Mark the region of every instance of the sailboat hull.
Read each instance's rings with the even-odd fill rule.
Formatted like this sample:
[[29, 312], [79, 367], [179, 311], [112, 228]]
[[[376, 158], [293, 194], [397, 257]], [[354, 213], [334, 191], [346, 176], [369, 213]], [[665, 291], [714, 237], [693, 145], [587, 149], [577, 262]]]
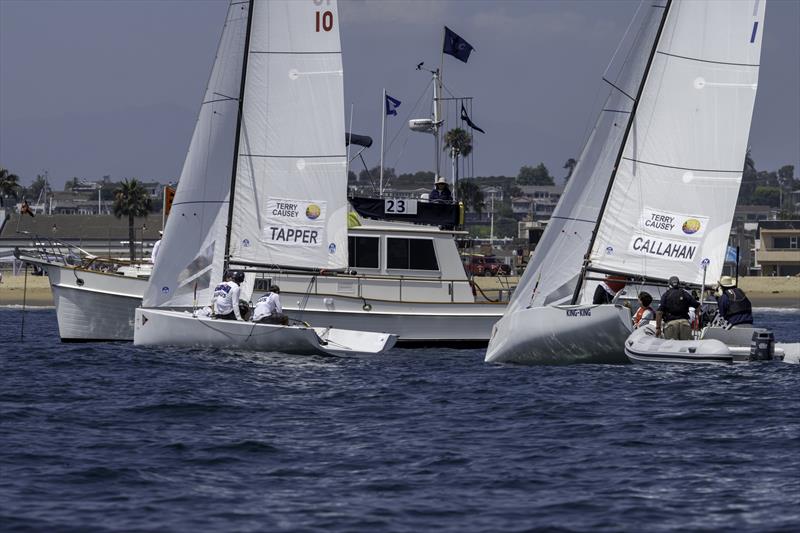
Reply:
[[142, 295], [147, 284], [147, 279], [117, 275], [46, 263], [37, 263], [45, 269], [49, 279], [56, 312], [60, 339], [65, 342], [112, 341], [129, 341], [133, 336], [134, 311], [141, 303]]
[[619, 364], [627, 362], [623, 344], [632, 331], [629, 309], [618, 305], [577, 305], [573, 306], [560, 306], [538, 307], [520, 310], [505, 317], [496, 325], [485, 358], [486, 362], [528, 364], [558, 364], [591, 363]]
[[286, 326], [214, 319], [205, 317], [196, 317], [188, 312], [138, 308], [135, 313], [134, 344], [141, 346], [167, 346], [206, 347], [304, 355], [357, 356], [381, 354], [393, 347], [397, 337], [392, 334], [300, 326]]

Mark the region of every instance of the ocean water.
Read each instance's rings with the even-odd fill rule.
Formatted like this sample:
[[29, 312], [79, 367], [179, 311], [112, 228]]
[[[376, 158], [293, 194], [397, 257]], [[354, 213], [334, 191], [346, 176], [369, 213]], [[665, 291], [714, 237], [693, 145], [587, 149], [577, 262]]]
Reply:
[[[323, 531], [329, 532], [471, 531], [800, 531], [800, 365], [765, 363], [734, 366], [615, 366], [521, 367], [484, 364], [482, 350], [400, 349], [372, 359], [336, 359], [196, 350], [138, 349], [129, 344], [60, 344], [53, 310], [28, 311], [25, 315], [25, 341], [19, 342], [21, 310], [0, 310], [0, 531], [150, 531], [154, 532]], [[773, 328], [780, 342], [800, 342], [800, 310], [759, 309], [756, 320]]]

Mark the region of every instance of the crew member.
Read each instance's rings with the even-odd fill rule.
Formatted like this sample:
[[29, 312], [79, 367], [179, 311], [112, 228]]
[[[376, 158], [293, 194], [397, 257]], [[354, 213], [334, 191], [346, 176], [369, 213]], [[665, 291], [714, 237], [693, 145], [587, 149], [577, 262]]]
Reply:
[[614, 298], [626, 285], [625, 281], [615, 277], [607, 276], [605, 280], [599, 283], [594, 293], [592, 304], [594, 305], [611, 304]]
[[234, 272], [232, 273], [226, 273], [221, 284], [217, 285], [214, 291], [214, 296], [213, 308], [215, 318], [226, 320], [243, 320], [239, 309], [240, 285], [244, 280], [244, 272]]
[[434, 188], [429, 195], [429, 201], [441, 203], [449, 203], [453, 202], [452, 193], [449, 188], [449, 186], [444, 177], [440, 176], [436, 179]]
[[640, 327], [646, 325], [655, 318], [655, 313], [651, 306], [652, 301], [652, 297], [646, 290], [639, 293], [638, 298], [640, 305], [633, 317], [633, 326], [638, 329]]
[[151, 261], [154, 265], [155, 264], [157, 255], [159, 251], [161, 244], [162, 240], [161, 238], [163, 235], [163, 231], [159, 230], [159, 238], [154, 244], [151, 253]]
[[280, 299], [280, 288], [276, 285], [272, 285], [267, 293], [258, 300], [254, 310], [253, 322], [269, 324], [275, 324], [288, 325], [288, 317], [283, 314]]
[[752, 305], [743, 290], [735, 286], [735, 281], [729, 276], [724, 276], [719, 280], [716, 294], [719, 314], [731, 325], [753, 325]]
[[661, 337], [662, 329], [662, 322], [667, 322], [663, 330], [664, 338], [676, 340], [692, 340], [691, 327], [689, 321], [689, 308], [694, 308], [695, 312], [699, 314], [700, 303], [686, 290], [680, 287], [680, 279], [676, 276], [671, 276], [668, 282], [669, 288], [662, 296], [656, 315], [656, 335]]

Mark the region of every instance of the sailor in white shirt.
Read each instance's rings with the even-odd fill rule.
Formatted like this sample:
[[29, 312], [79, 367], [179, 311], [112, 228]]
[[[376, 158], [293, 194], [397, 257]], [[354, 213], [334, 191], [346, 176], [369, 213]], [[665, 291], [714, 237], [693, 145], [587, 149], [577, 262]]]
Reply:
[[230, 278], [230, 280], [226, 279], [220, 284], [216, 286], [213, 296], [213, 305], [215, 318], [229, 320], [243, 320], [239, 307], [240, 285], [244, 280], [244, 272], [235, 272], [224, 278]]
[[[151, 261], [154, 265], [162, 242], [161, 238], [154, 243], [151, 253]], [[159, 236], [162, 237], [163, 235], [163, 231], [159, 231]]]
[[262, 296], [256, 303], [252, 320], [255, 322], [271, 324], [288, 324], [288, 318], [283, 314], [280, 299], [280, 288], [276, 285], [272, 285], [267, 293]]

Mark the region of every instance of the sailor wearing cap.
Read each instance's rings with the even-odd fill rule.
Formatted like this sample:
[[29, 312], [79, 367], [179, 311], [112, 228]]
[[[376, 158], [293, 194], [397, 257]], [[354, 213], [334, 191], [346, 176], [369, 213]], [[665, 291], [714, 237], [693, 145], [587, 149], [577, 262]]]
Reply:
[[719, 280], [715, 294], [717, 299], [719, 315], [723, 317], [730, 325], [753, 325], [752, 306], [750, 301], [742, 290], [736, 286], [736, 284], [732, 277], [728, 276], [723, 276]]

